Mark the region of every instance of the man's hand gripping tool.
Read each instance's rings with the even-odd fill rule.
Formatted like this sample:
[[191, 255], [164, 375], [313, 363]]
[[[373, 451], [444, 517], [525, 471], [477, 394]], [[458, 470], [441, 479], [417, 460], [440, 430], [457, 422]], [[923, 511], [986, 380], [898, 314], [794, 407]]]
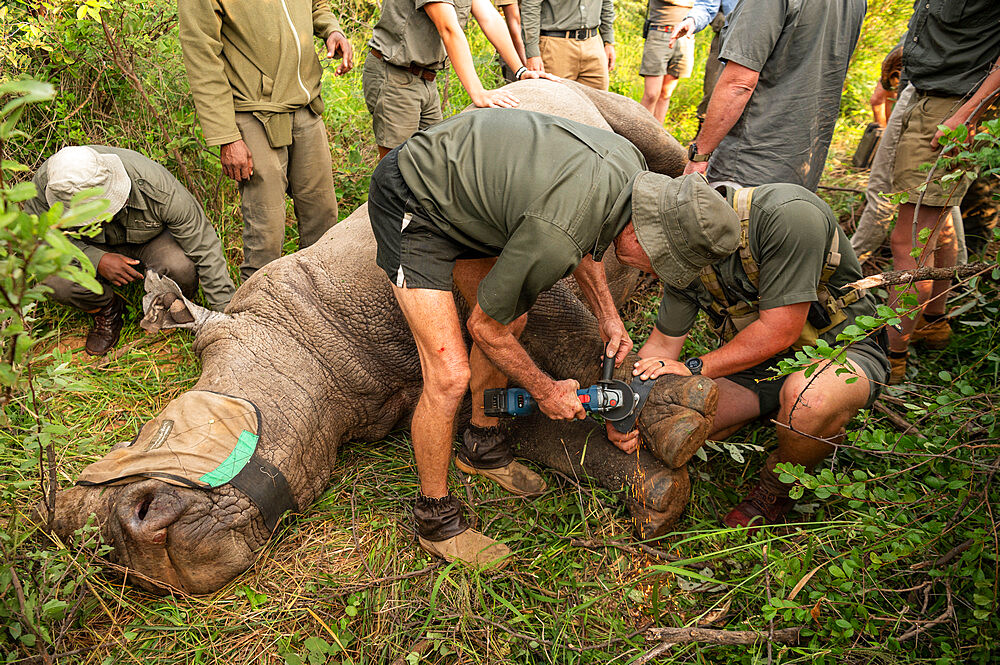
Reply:
[[[625, 434], [631, 430], [655, 380], [642, 380], [636, 377], [630, 385], [612, 378], [615, 365], [615, 356], [604, 356], [602, 363], [602, 377], [599, 382], [585, 389], [578, 390], [577, 394], [585, 411], [602, 416], [606, 420], [612, 423], [616, 430]], [[531, 414], [537, 410], [537, 404], [528, 392], [521, 388], [508, 388], [506, 389], [489, 389], [484, 392], [485, 416], [490, 417], [513, 417]]]

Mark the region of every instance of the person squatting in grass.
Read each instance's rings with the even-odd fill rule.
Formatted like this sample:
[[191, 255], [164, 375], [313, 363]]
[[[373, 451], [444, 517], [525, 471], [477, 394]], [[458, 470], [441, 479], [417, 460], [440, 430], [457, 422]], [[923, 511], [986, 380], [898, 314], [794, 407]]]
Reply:
[[475, 106], [514, 108], [520, 102], [507, 90], [486, 90], [479, 79], [464, 30], [470, 16], [474, 17], [485, 35], [514, 74], [514, 79], [549, 77], [526, 69], [513, 43], [506, 23], [489, 0], [386, 0], [369, 42], [370, 53], [364, 64], [362, 83], [366, 105], [372, 117], [374, 136], [380, 159], [415, 133], [441, 122], [443, 114], [435, 78], [450, 60], [459, 79]]
[[[632, 143], [617, 134], [553, 116], [533, 112], [484, 109], [460, 114], [416, 135], [382, 159], [370, 180], [369, 214], [377, 245], [377, 264], [385, 271], [418, 347], [424, 387], [412, 420], [411, 430], [420, 486], [414, 510], [420, 545], [429, 553], [479, 566], [504, 565], [510, 549], [467, 526], [458, 499], [449, 494], [447, 479], [457, 412], [466, 392], [481, 396], [485, 389], [505, 387], [509, 378], [529, 391], [548, 418], [567, 420], [585, 417], [574, 380], [554, 380], [541, 371], [518, 342], [528, 311], [540, 293], [572, 274], [597, 318], [607, 355], [620, 364], [633, 346], [611, 296], [600, 259], [613, 243], [619, 261], [654, 274], [678, 289], [688, 285], [705, 265], [729, 255], [738, 245], [739, 223], [734, 211], [699, 174], [675, 179], [647, 171], [645, 159]], [[496, 419], [485, 417], [482, 399], [474, 400], [470, 427], [464, 432], [455, 465], [465, 473], [484, 475], [520, 496], [538, 495], [546, 488], [542, 478], [516, 461]], [[475, 345], [467, 350], [452, 291], [454, 285], [473, 308], [466, 325]], [[621, 449], [631, 453], [638, 445], [638, 434], [616, 440]]]
[[[777, 419], [778, 449], [766, 459], [758, 484], [722, 520], [730, 527], [780, 523], [795, 504], [788, 494], [792, 486], [781, 482], [774, 466], [783, 462], [814, 469], [844, 436], [844, 427], [859, 409], [871, 407], [889, 377], [884, 339], [866, 338], [848, 347], [846, 372], [826, 361], [809, 377], [804, 369], [778, 378], [775, 366], [803, 346], [815, 346], [818, 338], [835, 347], [837, 335], [862, 315], [874, 316], [877, 306], [873, 296], [843, 287], [862, 277], [859, 264], [829, 205], [803, 187], [791, 184], [771, 184], [742, 189], [720, 186], [718, 192], [738, 215], [741, 227], [739, 249], [713, 262], [685, 286], [666, 284], [654, 330], [640, 351], [633, 373], [644, 378], [700, 373], [715, 380], [719, 389], [718, 409], [710, 439], [722, 440], [759, 417]], [[699, 310], [704, 310], [725, 343], [700, 357], [680, 362], [682, 348]], [[612, 442], [621, 435], [609, 429]]]

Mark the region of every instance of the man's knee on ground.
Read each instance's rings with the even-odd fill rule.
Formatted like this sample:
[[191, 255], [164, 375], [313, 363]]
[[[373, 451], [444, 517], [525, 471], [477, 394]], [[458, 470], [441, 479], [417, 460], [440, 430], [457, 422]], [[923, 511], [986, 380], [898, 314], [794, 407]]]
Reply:
[[[808, 377], [803, 372], [798, 372], [792, 375], [785, 381], [780, 394], [781, 409], [777, 420], [797, 431], [811, 435], [825, 437], [839, 431], [865, 405], [844, 396], [845, 381], [849, 378], [857, 376], [852, 373], [836, 375], [837, 367], [829, 363]], [[857, 381], [867, 380], [860, 376]]]

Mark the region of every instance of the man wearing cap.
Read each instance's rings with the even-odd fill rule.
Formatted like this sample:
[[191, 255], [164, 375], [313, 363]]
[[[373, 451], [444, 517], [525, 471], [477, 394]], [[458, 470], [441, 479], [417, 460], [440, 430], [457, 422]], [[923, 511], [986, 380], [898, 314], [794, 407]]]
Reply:
[[[739, 214], [740, 248], [715, 261], [688, 285], [666, 284], [655, 328], [639, 354], [633, 373], [650, 379], [669, 373], [683, 375], [699, 373], [714, 379], [719, 386], [719, 403], [711, 439], [722, 440], [760, 416], [777, 420], [778, 447], [765, 463], [758, 485], [722, 521], [731, 527], [779, 523], [795, 504], [789, 496], [790, 485], [781, 482], [774, 466], [782, 462], [814, 469], [844, 437], [843, 427], [860, 408], [870, 408], [890, 375], [884, 339], [864, 338], [846, 350], [846, 367], [821, 362], [818, 369], [778, 377], [775, 368], [802, 346], [817, 346], [817, 339], [836, 347], [838, 334], [861, 317], [876, 314], [875, 298], [844, 287], [862, 276], [859, 263], [829, 206], [803, 187], [790, 184], [770, 184], [747, 189], [721, 188], [728, 205]], [[705, 311], [725, 342], [715, 350], [680, 363], [682, 347], [700, 309]], [[694, 261], [698, 254], [678, 244], [674, 249]]]
[[79, 191], [100, 187], [109, 206], [105, 213], [111, 218], [102, 224], [97, 236], [72, 239], [95, 267], [102, 292], [95, 293], [66, 279], [50, 278], [45, 284], [54, 290], [53, 298], [60, 303], [94, 314], [95, 322], [86, 339], [86, 351], [92, 355], [104, 355], [117, 343], [123, 323], [124, 301], [114, 290], [142, 277], [145, 269], [151, 270], [174, 280], [188, 298], [193, 298], [200, 282], [210, 307], [221, 312], [228, 304], [235, 290], [229, 275], [219, 238], [198, 202], [164, 167], [134, 151], [104, 146], [73, 146], [62, 149], [43, 163], [33, 178], [38, 194], [24, 206], [29, 214], [41, 214], [57, 203], [68, 205]]
[[178, 0], [179, 35], [190, 88], [207, 145], [219, 147], [223, 173], [238, 183], [244, 225], [241, 276], [245, 280], [264, 265], [281, 256], [286, 226], [286, 194], [291, 195], [298, 224], [300, 249], [312, 245], [338, 221], [338, 211], [328, 136], [322, 117], [324, 106], [321, 94], [322, 67], [313, 44], [314, 36], [324, 41], [326, 58], [343, 58], [342, 63], [330, 72], [340, 77], [353, 67], [353, 50], [326, 0]]
[[[490, 565], [510, 553], [506, 547], [467, 527], [458, 501], [448, 493], [447, 478], [457, 410], [466, 393], [507, 386], [508, 379], [530, 391], [544, 414], [554, 419], [584, 418], [585, 413], [576, 394], [578, 382], [549, 377], [535, 365], [517, 340], [526, 323], [526, 314], [540, 293], [573, 274], [596, 317], [608, 353], [619, 365], [633, 346], [612, 300], [600, 260], [613, 243], [619, 261], [656, 274], [678, 288], [688, 285], [703, 266], [734, 251], [740, 229], [734, 212], [699, 174], [677, 180], [646, 171], [646, 162], [634, 144], [616, 134], [553, 116], [525, 111], [483, 109], [466, 112], [415, 135], [380, 161], [370, 184], [369, 213], [377, 245], [377, 263], [386, 273], [416, 341], [425, 385], [410, 428], [421, 486], [414, 510], [420, 545], [433, 554], [479, 566]], [[515, 461], [496, 419], [485, 418], [482, 400], [473, 400], [473, 414], [455, 463], [461, 471], [487, 476], [518, 495], [533, 496], [545, 490], [543, 479]], [[475, 344], [468, 353], [452, 292], [455, 285], [472, 307], [466, 326]], [[698, 248], [694, 258], [675, 252], [674, 244]], [[623, 450], [634, 450], [639, 441], [634, 436], [618, 443]]]

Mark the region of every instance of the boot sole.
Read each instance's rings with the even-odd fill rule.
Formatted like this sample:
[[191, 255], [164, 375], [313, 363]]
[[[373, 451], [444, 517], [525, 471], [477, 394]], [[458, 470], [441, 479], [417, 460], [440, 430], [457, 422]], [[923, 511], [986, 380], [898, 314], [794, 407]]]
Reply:
[[463, 462], [457, 454], [454, 459], [455, 466], [461, 471], [470, 475], [481, 475], [495, 482], [509, 492], [520, 497], [529, 498], [534, 498], [543, 495], [546, 488], [538, 492], [530, 493], [526, 493], [514, 486], [498, 478], [489, 475], [489, 470], [480, 470]]

